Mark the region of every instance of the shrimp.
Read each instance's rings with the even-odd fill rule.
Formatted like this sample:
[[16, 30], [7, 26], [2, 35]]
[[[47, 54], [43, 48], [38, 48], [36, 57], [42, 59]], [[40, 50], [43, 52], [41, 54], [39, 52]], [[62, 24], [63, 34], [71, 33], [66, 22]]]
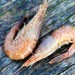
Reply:
[[63, 59], [71, 56], [71, 54], [72, 56], [75, 51], [75, 27], [68, 25], [65, 26], [63, 26], [58, 29], [57, 29], [49, 36], [43, 41], [35, 51], [35, 53], [21, 66], [27, 66], [32, 65], [36, 62], [40, 60], [45, 58], [53, 53], [59, 48], [63, 45], [65, 44], [72, 43], [72, 45], [67, 52], [57, 57], [52, 60], [50, 60], [52, 61], [48, 63], [54, 63], [60, 61], [58, 60], [63, 60]]
[[[40, 31], [42, 24], [43, 20], [45, 16], [46, 11], [48, 6], [47, 0], [45, 0], [43, 4], [40, 5], [38, 10], [36, 14], [33, 18], [25, 27], [25, 24], [21, 30], [19, 30], [18, 34], [17, 32], [19, 27], [21, 23], [20, 22], [17, 24], [12, 28], [11, 29], [9, 33], [7, 35], [5, 39], [4, 46], [4, 50], [7, 56], [9, 56], [11, 59], [16, 60], [20, 60], [25, 58], [29, 55], [31, 54], [34, 49], [39, 38]], [[15, 37], [16, 32], [17, 34]]]

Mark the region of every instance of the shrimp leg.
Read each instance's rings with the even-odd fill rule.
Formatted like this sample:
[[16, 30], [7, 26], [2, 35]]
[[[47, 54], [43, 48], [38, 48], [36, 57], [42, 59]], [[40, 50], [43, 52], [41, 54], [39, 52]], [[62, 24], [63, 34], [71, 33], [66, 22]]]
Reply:
[[72, 45], [67, 52], [64, 53], [52, 59], [49, 63], [51, 64], [62, 61], [62, 60], [71, 56], [75, 53], [75, 44], [72, 44]]
[[43, 4], [40, 5], [38, 10], [36, 14], [33, 18], [26, 26], [24, 25], [22, 29], [17, 33], [16, 38], [15, 35], [19, 27], [19, 25], [22, 23], [19, 23], [12, 28], [11, 29], [9, 33], [7, 35], [5, 39], [4, 46], [4, 50], [7, 55], [8, 56], [12, 59], [15, 60], [19, 60], [23, 59], [28, 56], [28, 55], [32, 53], [33, 49], [34, 49], [39, 38], [40, 31], [44, 17], [45, 17], [45, 15], [48, 5], [47, 0], [45, 0]]

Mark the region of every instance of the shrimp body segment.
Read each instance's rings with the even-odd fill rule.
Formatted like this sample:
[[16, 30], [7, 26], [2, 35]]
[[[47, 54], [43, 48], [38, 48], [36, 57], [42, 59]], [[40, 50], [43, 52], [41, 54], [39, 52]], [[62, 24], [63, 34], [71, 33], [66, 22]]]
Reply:
[[59, 57], [54, 59], [50, 62], [52, 63], [53, 61], [53, 63], [59, 60], [61, 60], [65, 58], [70, 57], [72, 54], [73, 56], [73, 54], [75, 51], [75, 27], [68, 25], [67, 26], [63, 26], [58, 29], [55, 30], [51, 35], [52, 36], [47, 37], [39, 46], [35, 51], [35, 52], [23, 65], [23, 66], [27, 66], [31, 65], [40, 60], [45, 58], [53, 53], [59, 48], [63, 45], [65, 44], [72, 43], [72, 45], [67, 52], [62, 55], [58, 56]]
[[15, 60], [19, 60], [23, 59], [28, 56], [28, 55], [32, 53], [33, 49], [34, 49], [39, 38], [40, 31], [44, 17], [48, 6], [47, 1], [44, 1], [44, 3], [40, 5], [38, 10], [36, 14], [33, 18], [26, 26], [24, 25], [22, 29], [18, 32], [17, 36], [14, 38], [15, 35], [18, 30], [20, 23], [16, 24], [13, 28], [12, 27], [9, 33], [8, 33], [5, 39], [4, 46], [4, 50], [7, 55], [8, 56], [12, 59]]

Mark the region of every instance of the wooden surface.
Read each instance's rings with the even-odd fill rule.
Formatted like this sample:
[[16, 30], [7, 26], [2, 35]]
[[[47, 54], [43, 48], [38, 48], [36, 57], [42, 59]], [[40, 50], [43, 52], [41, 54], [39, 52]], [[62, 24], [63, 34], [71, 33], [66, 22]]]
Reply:
[[[15, 23], [21, 19], [27, 14], [28, 14], [32, 17], [27, 20], [28, 22], [33, 16], [37, 10], [38, 7], [40, 3], [42, 3], [43, 0], [0, 0], [0, 75], [13, 75], [13, 73], [17, 71], [26, 60], [27, 59], [25, 59], [21, 61], [14, 61], [8, 58], [4, 52], [3, 49], [3, 45], [6, 34], [7, 34], [12, 26], [16, 24]], [[74, 25], [75, 23], [75, 0], [48, 0], [49, 4], [48, 11], [47, 9], [46, 17], [45, 17], [41, 31], [40, 38], [38, 42], [39, 45], [47, 36], [48, 36], [57, 28], [58, 28], [63, 25], [68, 25], [66, 24]], [[50, 59], [60, 54], [65, 50], [66, 50], [71, 46], [69, 45], [66, 46], [64, 46], [60, 49], [60, 52], [58, 51], [53, 54], [50, 56], [38, 62], [33, 65], [26, 68], [22, 69], [17, 73], [15, 74], [18, 75], [75, 75], [75, 54], [69, 58], [66, 59], [58, 63], [50, 65], [49, 63], [48, 65], [48, 61], [52, 60]]]

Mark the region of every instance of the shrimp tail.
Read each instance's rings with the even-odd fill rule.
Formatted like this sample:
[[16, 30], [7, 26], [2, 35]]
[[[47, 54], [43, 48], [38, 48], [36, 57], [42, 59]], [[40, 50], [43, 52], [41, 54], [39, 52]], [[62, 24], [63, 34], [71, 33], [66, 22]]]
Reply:
[[32, 65], [39, 60], [38, 59], [38, 58], [34, 56], [30, 57], [22, 66], [22, 67], [26, 67]]

